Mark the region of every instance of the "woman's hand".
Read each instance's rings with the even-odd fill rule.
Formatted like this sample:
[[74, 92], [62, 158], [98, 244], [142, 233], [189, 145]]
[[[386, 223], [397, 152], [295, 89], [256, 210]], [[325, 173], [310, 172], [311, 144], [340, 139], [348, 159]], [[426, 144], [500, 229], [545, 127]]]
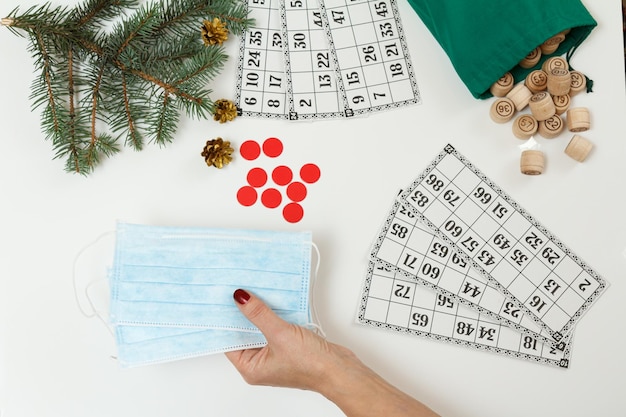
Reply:
[[242, 289], [234, 292], [234, 300], [242, 312], [264, 335], [268, 342], [266, 347], [227, 352], [226, 355], [243, 377], [250, 384], [297, 388], [318, 392], [336, 404], [347, 416], [354, 417], [384, 416], [389, 417], [403, 416], [426, 417], [437, 416], [429, 408], [391, 385], [366, 366], [347, 348], [331, 343], [309, 330], [282, 320], [265, 304], [258, 298]]
[[319, 382], [327, 379], [335, 366], [344, 361], [356, 360], [353, 354], [346, 348], [329, 342], [311, 331], [283, 320], [274, 313], [270, 308], [254, 295], [238, 289], [233, 295], [241, 311], [265, 336], [268, 343], [266, 347], [229, 352], [225, 354], [249, 384], [287, 387], [320, 391]]

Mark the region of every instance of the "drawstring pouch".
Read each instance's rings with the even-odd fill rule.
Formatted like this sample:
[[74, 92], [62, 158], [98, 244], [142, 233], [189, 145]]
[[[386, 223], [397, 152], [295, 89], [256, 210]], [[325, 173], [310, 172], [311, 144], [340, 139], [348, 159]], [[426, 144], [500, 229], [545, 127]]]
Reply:
[[[532, 70], [540, 68], [542, 63], [551, 56], [566, 55], [568, 60], [579, 45], [586, 39], [597, 23], [587, 10], [580, 0], [526, 0], [504, 1], [482, 0], [407, 0], [447, 54], [456, 72], [474, 97], [482, 99], [493, 96], [488, 89], [507, 72], [511, 72], [516, 82], [522, 81]], [[528, 54], [547, 40], [563, 31], [569, 31], [556, 51], [542, 56], [539, 62], [531, 68], [523, 68], [518, 65]]]

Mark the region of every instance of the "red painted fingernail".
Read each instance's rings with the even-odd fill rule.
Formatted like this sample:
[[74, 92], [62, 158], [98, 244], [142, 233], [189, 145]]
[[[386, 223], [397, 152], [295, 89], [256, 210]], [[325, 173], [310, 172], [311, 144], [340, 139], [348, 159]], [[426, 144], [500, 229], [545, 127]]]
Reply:
[[242, 305], [246, 304], [250, 298], [250, 294], [245, 291], [245, 290], [241, 289], [237, 289], [234, 293], [233, 296], [236, 302]]

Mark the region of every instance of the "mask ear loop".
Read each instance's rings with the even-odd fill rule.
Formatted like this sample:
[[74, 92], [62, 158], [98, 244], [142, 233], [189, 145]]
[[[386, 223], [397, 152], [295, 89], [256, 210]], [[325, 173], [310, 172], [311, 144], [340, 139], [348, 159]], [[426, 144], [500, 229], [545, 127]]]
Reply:
[[321, 326], [317, 313], [314, 302], [315, 284], [317, 280], [318, 276], [319, 269], [321, 262], [321, 257], [319, 249], [315, 243], [311, 242], [317, 256], [317, 260], [311, 281], [311, 285], [309, 299], [310, 310], [311, 310], [312, 323], [308, 323], [307, 326], [312, 328], [315, 332], [321, 336], [321, 337], [326, 338], [326, 335]]
[[93, 241], [82, 248], [76, 255], [73, 262], [72, 275], [72, 282], [74, 291], [74, 295], [77, 306], [82, 315], [87, 318], [96, 318], [101, 321], [110, 333], [114, 336], [114, 332], [109, 325], [107, 321], [97, 309], [90, 296], [89, 291], [93, 285], [104, 280], [105, 279], [97, 279], [90, 282], [84, 289], [84, 295], [91, 311], [88, 311], [84, 309], [80, 302], [77, 281], [77, 265], [80, 258], [86, 251], [94, 246], [103, 239], [108, 236], [115, 233], [113, 230], [102, 234]]

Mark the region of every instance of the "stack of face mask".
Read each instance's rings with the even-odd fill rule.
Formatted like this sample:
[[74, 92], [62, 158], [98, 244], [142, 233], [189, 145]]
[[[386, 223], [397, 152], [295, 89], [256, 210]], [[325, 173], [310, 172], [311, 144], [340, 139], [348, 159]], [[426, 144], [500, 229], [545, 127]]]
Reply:
[[233, 294], [237, 288], [246, 289], [262, 299], [285, 320], [300, 325], [311, 323], [309, 300], [310, 279], [311, 237], [310, 232], [279, 232], [194, 228], [160, 227], [119, 223], [117, 227], [114, 261], [110, 273], [110, 320], [115, 329], [119, 363], [124, 367], [156, 363], [227, 351], [264, 346], [266, 342], [262, 334], [242, 314], [234, 303]]

